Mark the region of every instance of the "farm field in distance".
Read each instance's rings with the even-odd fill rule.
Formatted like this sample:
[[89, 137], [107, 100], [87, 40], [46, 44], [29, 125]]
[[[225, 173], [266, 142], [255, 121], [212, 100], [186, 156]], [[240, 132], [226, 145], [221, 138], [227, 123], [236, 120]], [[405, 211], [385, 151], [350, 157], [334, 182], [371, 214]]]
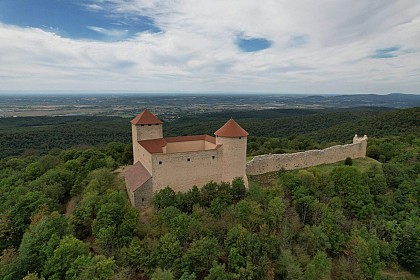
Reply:
[[197, 94], [162, 94], [158, 95], [136, 94], [105, 94], [55, 95], [51, 94], [16, 95], [0, 94], [0, 117], [57, 116], [68, 116], [91, 115], [112, 116], [131, 117], [139, 113], [142, 109], [147, 108], [167, 120], [176, 119], [182, 116], [196, 115], [202, 113], [211, 113], [227, 111], [234, 112], [252, 110], [283, 109], [316, 109], [362, 107], [379, 107], [404, 108], [420, 106], [420, 96], [394, 93], [387, 95], [375, 95], [371, 94], [361, 95], [286, 95], [266, 94], [262, 95], [244, 94], [215, 95]]

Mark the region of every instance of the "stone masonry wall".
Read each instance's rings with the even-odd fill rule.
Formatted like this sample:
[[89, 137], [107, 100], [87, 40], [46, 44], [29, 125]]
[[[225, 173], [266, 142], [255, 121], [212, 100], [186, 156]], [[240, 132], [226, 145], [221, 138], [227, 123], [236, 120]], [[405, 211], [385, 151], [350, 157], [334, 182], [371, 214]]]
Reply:
[[222, 148], [217, 149], [166, 154], [152, 154], [152, 161], [153, 191], [156, 192], [168, 186], [169, 186], [176, 191], [187, 192], [193, 185], [200, 187], [212, 181], [219, 183], [222, 181], [222, 172], [220, 163], [222, 160]]
[[344, 160], [348, 157], [352, 158], [352, 159], [366, 156], [367, 136], [360, 137], [354, 136], [352, 144], [334, 146], [321, 150], [311, 150], [302, 152], [287, 154], [270, 154], [257, 156], [247, 163], [246, 170], [247, 175], [257, 175], [280, 170], [283, 168], [286, 170], [290, 170], [304, 168], [317, 165], [333, 163]]
[[131, 203], [137, 208], [140, 209], [147, 206], [151, 205], [153, 196], [153, 184], [152, 179], [149, 179], [149, 180], [136, 190], [134, 193], [129, 191], [128, 194], [129, 194]]

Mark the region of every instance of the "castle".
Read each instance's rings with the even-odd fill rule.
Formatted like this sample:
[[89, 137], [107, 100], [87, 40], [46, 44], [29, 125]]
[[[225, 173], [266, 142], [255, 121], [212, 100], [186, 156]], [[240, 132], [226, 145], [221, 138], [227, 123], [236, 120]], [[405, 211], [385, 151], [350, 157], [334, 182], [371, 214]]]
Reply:
[[288, 154], [270, 154], [257, 156], [247, 163], [246, 159], [247, 139], [248, 133], [237, 123], [232, 118], [214, 133], [216, 137], [205, 135], [170, 137], [163, 138], [163, 122], [147, 110], [146, 110], [131, 120], [134, 164], [125, 173], [125, 181], [128, 194], [132, 205], [139, 208], [149, 205], [154, 193], [168, 186], [177, 191], [185, 192], [193, 186], [202, 186], [210, 182], [229, 182], [238, 177], [243, 178], [245, 185], [248, 186], [247, 175], [258, 175], [283, 169], [290, 170], [342, 161], [348, 157], [353, 158], [365, 158], [368, 139], [366, 135], [362, 137], [354, 136], [352, 144], [338, 145], [321, 150], [313, 150]]
[[140, 208], [150, 204], [154, 193], [168, 186], [177, 191], [187, 191], [193, 186], [202, 186], [210, 182], [229, 182], [238, 177], [243, 178], [245, 185], [249, 185], [246, 174], [246, 160], [247, 138], [248, 134], [238, 123], [231, 119], [215, 132], [215, 137], [204, 135], [169, 137], [163, 138], [163, 122], [146, 109], [132, 120], [133, 165], [125, 173], [125, 182], [129, 198], [133, 206]]

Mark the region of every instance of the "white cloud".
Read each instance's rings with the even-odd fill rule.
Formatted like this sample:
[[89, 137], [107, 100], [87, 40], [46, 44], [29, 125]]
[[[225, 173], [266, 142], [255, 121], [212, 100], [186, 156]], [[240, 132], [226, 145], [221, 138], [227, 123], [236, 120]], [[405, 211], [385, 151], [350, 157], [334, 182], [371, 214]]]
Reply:
[[128, 34], [128, 30], [112, 29], [107, 29], [99, 27], [93, 26], [87, 26], [87, 28], [91, 30], [101, 34], [111, 39], [119, 39], [126, 38]]
[[100, 5], [92, 3], [88, 4], [89, 3], [83, 3], [82, 6], [89, 10], [97, 12], [99, 11], [103, 11], [103, 7]]
[[[140, 15], [150, 17], [162, 31], [158, 33], [141, 33], [125, 41], [107, 42], [68, 39], [39, 29], [0, 25], [0, 77], [2, 90], [85, 90], [197, 92], [217, 91], [254, 92], [297, 92], [330, 93], [373, 92], [382, 93], [398, 91], [420, 93], [420, 51], [420, 4], [417, 0], [347, 1], [322, 0], [318, 1], [255, 1], [247, 0], [235, 1], [215, 0], [177, 1], [125, 0], [99, 0], [90, 2], [90, 9], [106, 11], [115, 18], [135, 17]], [[253, 53], [242, 53], [234, 43], [238, 33], [248, 37], [265, 38], [273, 43], [269, 49]], [[396, 46], [402, 46], [397, 57], [382, 59], [369, 58], [376, 50]], [[124, 32], [90, 26], [92, 30], [113, 38], [124, 38]], [[303, 42], [292, 42], [300, 37]]]

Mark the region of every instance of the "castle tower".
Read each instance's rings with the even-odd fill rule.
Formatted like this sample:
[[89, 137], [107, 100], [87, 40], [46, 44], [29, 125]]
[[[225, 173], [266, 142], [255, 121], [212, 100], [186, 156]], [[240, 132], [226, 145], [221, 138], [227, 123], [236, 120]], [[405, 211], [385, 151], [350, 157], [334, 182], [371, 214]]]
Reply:
[[365, 158], [363, 157], [366, 157], [367, 147], [367, 143], [368, 139], [367, 135], [365, 135], [362, 137], [358, 137], [358, 136], [356, 133], [353, 139], [353, 144], [360, 144], [358, 154], [353, 156], [356, 158], [359, 157]]
[[222, 181], [231, 182], [234, 178], [238, 177], [242, 177], [246, 186], [248, 186], [248, 182], [246, 174], [246, 161], [247, 139], [248, 134], [237, 122], [231, 119], [213, 134], [217, 135], [216, 136], [216, 145], [222, 145], [223, 152], [222, 165]]
[[155, 139], [163, 138], [163, 130], [162, 126], [163, 122], [150, 112], [146, 109], [132, 120], [131, 119], [132, 128], [133, 142], [136, 142], [144, 140]]
[[138, 145], [139, 147], [138, 141], [153, 139], [158, 139], [163, 138], [163, 128], [162, 126], [163, 122], [150, 112], [146, 109], [132, 120], [131, 119], [132, 129], [132, 139], [133, 147], [134, 163], [141, 159], [139, 158]]

